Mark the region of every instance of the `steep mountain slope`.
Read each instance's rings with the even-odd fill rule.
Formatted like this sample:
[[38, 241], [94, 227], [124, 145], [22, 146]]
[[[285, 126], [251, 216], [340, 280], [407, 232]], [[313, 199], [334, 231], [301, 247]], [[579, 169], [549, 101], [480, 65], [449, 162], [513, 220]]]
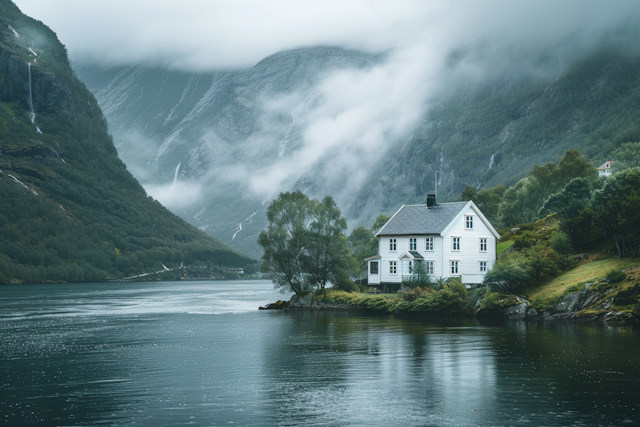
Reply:
[[[639, 139], [640, 57], [613, 50], [592, 53], [550, 78], [510, 69], [482, 81], [460, 82], [426, 99], [426, 113], [406, 139], [389, 137], [383, 154], [376, 162], [355, 161], [334, 173], [340, 178], [326, 181], [327, 170], [335, 165], [335, 158], [322, 158], [285, 183], [285, 188], [298, 188], [315, 197], [330, 194], [335, 197], [352, 226], [370, 225], [379, 213], [391, 213], [404, 203], [422, 202], [425, 194], [434, 190], [434, 172], [438, 170], [438, 191], [440, 198], [454, 197], [467, 185], [482, 187], [514, 183], [535, 165], [558, 160], [566, 149], [578, 149], [596, 165], [621, 143]], [[385, 59], [332, 48], [317, 48], [278, 53], [247, 70], [201, 74], [180, 73], [137, 66], [125, 69], [80, 65], [76, 70], [104, 108], [122, 158], [149, 189], [159, 184], [178, 187], [176, 181], [185, 180], [184, 192], [198, 187], [205, 196], [193, 203], [180, 204], [169, 197], [161, 200], [180, 216], [236, 248], [259, 256], [255, 241], [258, 230], [263, 227], [266, 201], [253, 194], [244, 174], [269, 165], [277, 170], [279, 159], [303, 150], [313, 108], [322, 99], [317, 85], [335, 69], [366, 68]], [[355, 190], [344, 185], [354, 170], [365, 170], [368, 178]], [[454, 60], [449, 71], [454, 75], [456, 65]], [[207, 84], [196, 84], [206, 78]]]
[[301, 117], [305, 118], [320, 96], [317, 86], [323, 76], [340, 69], [368, 67], [379, 59], [366, 54], [335, 48], [320, 47], [280, 53], [265, 59], [249, 70], [191, 74], [141, 66], [112, 68], [78, 64], [73, 68], [96, 96], [107, 117], [120, 155], [132, 172], [149, 190], [181, 217], [235, 248], [256, 257], [261, 256], [256, 241], [258, 233], [266, 224], [264, 213], [269, 196], [257, 195], [250, 190], [252, 171], [271, 166], [295, 152], [302, 144]]
[[107, 129], [106, 121], [94, 97], [75, 76], [69, 64], [66, 51], [53, 32], [43, 24], [23, 15], [11, 1], [0, 0], [0, 282], [95, 281], [185, 265], [208, 265], [212, 268], [241, 267], [252, 263], [251, 259], [231, 249], [181, 220], [147, 195], [119, 158]]

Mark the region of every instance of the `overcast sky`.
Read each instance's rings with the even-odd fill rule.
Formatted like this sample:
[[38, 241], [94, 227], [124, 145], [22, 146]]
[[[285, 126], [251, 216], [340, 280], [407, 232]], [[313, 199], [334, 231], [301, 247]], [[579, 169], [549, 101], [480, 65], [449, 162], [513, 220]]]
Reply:
[[503, 48], [517, 49], [544, 48], [572, 37], [579, 48], [614, 30], [624, 22], [637, 21], [640, 9], [640, 1], [546, 0], [525, 1], [471, 0], [444, 1], [440, 0], [342, 0], [338, 1], [264, 0], [14, 0], [24, 13], [42, 21], [55, 31], [69, 50], [72, 59], [120, 63], [146, 62], [191, 70], [201, 69], [249, 67], [270, 54], [291, 48], [324, 44], [376, 52], [396, 48], [409, 48], [420, 45], [440, 50], [477, 43], [490, 45], [492, 50]]

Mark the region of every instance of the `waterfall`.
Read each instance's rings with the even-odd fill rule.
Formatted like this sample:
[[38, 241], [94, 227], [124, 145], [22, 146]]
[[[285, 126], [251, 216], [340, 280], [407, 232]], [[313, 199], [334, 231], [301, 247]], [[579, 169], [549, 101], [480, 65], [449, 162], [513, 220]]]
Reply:
[[492, 155], [490, 159], [489, 168], [489, 170], [493, 167], [494, 163], [494, 155]]
[[35, 114], [33, 104], [32, 93], [31, 72], [31, 65], [29, 61], [28, 66], [29, 86], [29, 104], [30, 108], [31, 122], [34, 123], [36, 115]]
[[177, 165], [174, 176], [173, 185], [174, 187], [176, 184], [178, 179], [179, 169], [181, 165], [181, 162]]

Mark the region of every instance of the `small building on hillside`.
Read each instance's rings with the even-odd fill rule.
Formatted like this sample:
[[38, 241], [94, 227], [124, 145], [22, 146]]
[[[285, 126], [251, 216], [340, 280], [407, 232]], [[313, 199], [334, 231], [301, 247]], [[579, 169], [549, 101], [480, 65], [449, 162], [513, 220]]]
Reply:
[[401, 289], [402, 283], [413, 275], [416, 263], [422, 263], [427, 274], [434, 280], [440, 278], [459, 277], [464, 284], [481, 284], [487, 272], [491, 270], [496, 260], [496, 244], [500, 236], [476, 205], [472, 201], [436, 204], [435, 195], [428, 195], [427, 204], [411, 205], [403, 205], [377, 233], [378, 245], [378, 255], [365, 259], [368, 263], [368, 284], [384, 292], [393, 292]]
[[615, 161], [607, 161], [604, 163], [597, 169], [600, 177], [607, 177], [611, 176], [612, 172], [611, 165], [615, 163]]

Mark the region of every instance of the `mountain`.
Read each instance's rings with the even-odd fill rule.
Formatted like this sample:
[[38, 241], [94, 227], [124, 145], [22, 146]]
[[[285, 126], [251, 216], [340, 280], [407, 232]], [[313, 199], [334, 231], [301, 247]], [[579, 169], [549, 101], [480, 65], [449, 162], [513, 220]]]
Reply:
[[70, 66], [65, 48], [47, 26], [26, 16], [9, 0], [0, 1], [0, 282], [101, 281], [156, 271], [165, 271], [182, 266], [208, 267], [208, 271], [223, 274], [225, 270], [241, 268], [252, 265], [253, 260], [203, 233], [174, 215], [149, 196], [119, 158], [107, 129], [107, 122], [95, 98], [77, 78]]
[[[422, 202], [426, 193], [435, 190], [434, 177], [437, 170], [439, 199], [456, 197], [465, 186], [487, 187], [513, 184], [535, 165], [558, 160], [566, 149], [579, 149], [593, 164], [600, 164], [620, 143], [640, 139], [639, 115], [640, 91], [640, 56], [613, 49], [592, 51], [560, 69], [556, 65], [542, 74], [514, 67], [496, 72], [483, 79], [456, 82], [425, 99], [425, 112], [405, 137], [389, 136], [380, 155], [369, 161], [365, 155], [338, 163], [341, 152], [326, 154], [296, 174], [287, 169], [298, 166], [282, 159], [297, 159], [294, 153], [302, 153], [318, 107], [324, 101], [323, 80], [341, 70], [372, 70], [387, 58], [325, 46], [277, 53], [246, 70], [203, 73], [178, 72], [140, 65], [125, 67], [106, 67], [94, 64], [76, 64], [76, 72], [96, 96], [107, 117], [119, 152], [127, 165], [149, 190], [166, 191], [158, 198], [181, 217], [232, 246], [258, 257], [261, 253], [255, 242], [258, 231], [265, 226], [264, 210], [272, 195], [257, 194], [251, 173], [266, 169], [275, 177], [287, 176], [279, 190], [301, 189], [314, 198], [332, 194], [352, 226], [370, 226], [379, 213], [392, 213], [402, 204]], [[459, 59], [448, 62], [444, 74], [456, 75]], [[351, 178], [356, 171], [366, 177], [354, 184]], [[168, 193], [182, 181], [182, 194]], [[191, 200], [187, 197], [190, 191], [201, 196]]]
[[271, 167], [298, 150], [303, 144], [302, 124], [321, 96], [317, 87], [323, 76], [341, 69], [369, 67], [381, 59], [375, 56], [331, 47], [319, 47], [279, 53], [266, 58], [250, 69], [193, 74], [156, 68], [143, 65], [109, 68], [88, 64], [74, 64], [74, 70], [96, 96], [108, 120], [119, 154], [133, 173], [152, 194], [157, 190], [159, 199], [181, 217], [233, 247], [255, 257], [261, 256], [256, 242], [257, 236], [266, 223], [264, 212], [272, 194], [255, 194], [251, 189], [252, 172]]

